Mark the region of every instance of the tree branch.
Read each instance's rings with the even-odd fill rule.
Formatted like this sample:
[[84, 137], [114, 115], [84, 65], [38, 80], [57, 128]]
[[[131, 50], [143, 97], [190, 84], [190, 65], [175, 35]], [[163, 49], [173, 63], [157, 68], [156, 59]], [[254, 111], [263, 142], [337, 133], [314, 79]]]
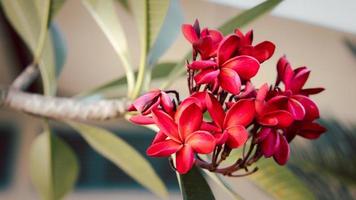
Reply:
[[68, 120], [105, 120], [122, 117], [124, 116], [130, 103], [128, 99], [114, 100], [102, 100], [90, 102], [86, 100], [45, 96], [37, 94], [28, 93], [13, 89], [9, 89], [8, 91], [0, 91], [3, 97], [3, 106], [37, 116], [55, 119]]
[[31, 63], [33, 64], [28, 65], [24, 71], [14, 80], [10, 87], [11, 87], [11, 89], [19, 90], [23, 90], [27, 89], [30, 85], [38, 76], [40, 72], [39, 71], [38, 67], [35, 63]]

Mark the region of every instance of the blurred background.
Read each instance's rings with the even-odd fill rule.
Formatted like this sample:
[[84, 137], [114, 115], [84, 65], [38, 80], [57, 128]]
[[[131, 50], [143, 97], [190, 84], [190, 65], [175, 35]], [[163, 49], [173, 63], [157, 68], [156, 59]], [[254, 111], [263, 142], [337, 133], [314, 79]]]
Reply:
[[[327, 90], [313, 99], [319, 104], [323, 118], [335, 123], [340, 128], [331, 129], [336, 133], [346, 131], [353, 132], [353, 126], [356, 122], [356, 22], [356, 1], [348, 0], [339, 1], [335, 0], [291, 1], [283, 1], [271, 14], [258, 19], [243, 29], [244, 32], [253, 29], [255, 43], [265, 40], [273, 41], [278, 46], [272, 59], [262, 65], [261, 71], [254, 81], [257, 86], [265, 82], [272, 83], [276, 75], [275, 66], [279, 57], [285, 54], [294, 67], [307, 65], [312, 71], [308, 86], [323, 86]], [[79, 0], [67, 0], [55, 20], [65, 39], [68, 52], [64, 68], [58, 80], [58, 96], [72, 96], [116, 78], [124, 74], [121, 63], [108, 40]], [[40, 131], [39, 126], [40, 121], [33, 117], [7, 111], [1, 109], [0, 114], [0, 199], [39, 199], [31, 183], [28, 172], [28, 154], [31, 142]], [[54, 124], [56, 133], [69, 143], [78, 155], [81, 170], [75, 191], [65, 199], [100, 199], [104, 200], [119, 199], [152, 199], [156, 198], [137, 184], [119, 169], [93, 151], [78, 134], [60, 124]], [[228, 0], [181, 0], [185, 23], [192, 23], [197, 17], [202, 26], [214, 28], [236, 14], [261, 2], [257, 0], [250, 1]], [[10, 84], [29, 62], [31, 58], [24, 45], [6, 20], [3, 13], [0, 14], [0, 85], [5, 86]], [[143, 153], [154, 135], [146, 129], [140, 129], [123, 121], [115, 121], [104, 124]], [[139, 42], [134, 20], [126, 10], [118, 6], [117, 10], [127, 34], [133, 63], [138, 66], [139, 58]], [[174, 172], [170, 168], [167, 159], [149, 159], [168, 186], [173, 199], [181, 199]], [[229, 179], [236, 190], [248, 199], [272, 199], [266, 193], [245, 179]], [[180, 34], [176, 41], [160, 61], [171, 62], [181, 60], [191, 46]], [[184, 97], [187, 93], [185, 79], [176, 80], [172, 88], [181, 91]], [[225, 194], [217, 189], [217, 199], [226, 199]], [[31, 92], [39, 91], [38, 83], [31, 86]], [[354, 188], [346, 188], [350, 194], [355, 194]], [[355, 169], [356, 163], [351, 163], [351, 167]]]

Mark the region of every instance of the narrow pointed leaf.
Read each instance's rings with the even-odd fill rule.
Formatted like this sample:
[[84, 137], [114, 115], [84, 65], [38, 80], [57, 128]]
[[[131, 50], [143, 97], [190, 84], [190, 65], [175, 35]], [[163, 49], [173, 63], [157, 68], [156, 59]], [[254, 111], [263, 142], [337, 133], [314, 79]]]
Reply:
[[114, 134], [104, 129], [79, 123], [72, 122], [68, 124], [73, 127], [89, 144], [91, 147], [103, 156], [114, 163], [139, 183], [151, 191], [158, 196], [162, 198], [167, 198], [168, 194], [166, 188], [163, 183], [147, 160], [132, 147], [123, 140]]

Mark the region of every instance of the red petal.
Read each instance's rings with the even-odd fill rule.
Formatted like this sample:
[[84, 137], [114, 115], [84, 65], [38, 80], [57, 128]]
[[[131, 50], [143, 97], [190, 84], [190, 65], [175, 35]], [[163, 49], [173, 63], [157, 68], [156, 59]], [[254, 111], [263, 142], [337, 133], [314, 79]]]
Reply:
[[223, 41], [222, 40], [218, 48], [217, 57], [218, 55], [218, 65], [221, 66], [229, 59], [231, 58], [233, 54], [237, 49], [239, 47], [240, 39], [238, 36], [234, 35], [229, 35], [231, 36], [227, 36]]
[[129, 120], [133, 123], [140, 125], [148, 125], [153, 124], [155, 123], [152, 117], [145, 116], [141, 115], [135, 115], [137, 116], [132, 116]]
[[273, 156], [275, 161], [280, 165], [285, 165], [287, 162], [289, 158], [290, 154], [290, 148], [288, 143], [285, 137], [284, 136], [280, 136], [280, 142], [279, 147]]
[[178, 132], [178, 128], [177, 126], [174, 122], [172, 118], [166, 113], [160, 110], [155, 109], [152, 113], [153, 118], [156, 124], [160, 129], [162, 131], [169, 137], [177, 142], [181, 142], [180, 137]]
[[204, 102], [201, 102], [199, 95], [195, 96], [193, 95], [187, 98], [181, 103], [177, 109], [177, 110], [174, 117], [175, 120], [178, 124], [178, 119], [179, 119], [182, 113], [186, 108], [192, 104], [195, 104], [201, 108], [202, 112], [204, 112], [206, 108], [205, 103], [205, 92], [200, 92], [203, 93], [204, 93]]
[[217, 78], [220, 72], [219, 70], [207, 69], [208, 70], [203, 70], [198, 74], [194, 77], [195, 82], [198, 84], [204, 84], [212, 82], [215, 78]]
[[325, 90], [324, 88], [306, 88], [308, 89], [303, 89], [299, 92], [303, 95], [307, 95], [306, 96], [317, 94]]
[[193, 133], [186, 139], [186, 144], [188, 144], [192, 147], [195, 152], [202, 154], [206, 154], [210, 153], [214, 150], [215, 146], [215, 139], [213, 135], [206, 131], [197, 131]]
[[229, 135], [229, 136], [226, 142], [229, 147], [232, 148], [237, 148], [245, 144], [248, 138], [248, 133], [244, 126], [234, 126], [227, 129], [226, 130]]
[[142, 112], [144, 112], [143, 111], [147, 105], [149, 103], [153, 100], [160, 94], [160, 90], [155, 90], [150, 92], [149, 92], [139, 97], [133, 102], [133, 106], [138, 110], [136, 111]]
[[183, 24], [182, 26], [182, 30], [183, 34], [188, 41], [193, 44], [194, 43], [198, 40], [198, 36], [195, 30], [192, 25], [188, 24]]
[[262, 114], [263, 110], [265, 106], [265, 99], [269, 90], [269, 87], [267, 83], [266, 83], [260, 87], [257, 92], [255, 105], [256, 109], [256, 112], [260, 114]]
[[[301, 70], [296, 74], [291, 83], [291, 87], [290, 88], [295, 94], [299, 92], [302, 88], [306, 82], [309, 76], [310, 72], [310, 70], [306, 68], [305, 68]], [[297, 68], [296, 70], [298, 70]]]
[[281, 128], [285, 128], [291, 125], [294, 119], [292, 115], [288, 112], [283, 110], [279, 110], [277, 111], [271, 112], [265, 115], [264, 118], [275, 119], [279, 122], [276, 125]]
[[216, 124], [210, 123], [203, 121], [200, 128], [202, 130], [207, 131], [212, 133], [217, 132], [221, 132], [221, 128], [220, 128], [215, 125]]
[[176, 167], [177, 171], [181, 174], [185, 174], [186, 173], [191, 169], [193, 165], [195, 160], [193, 150], [189, 145], [184, 145], [176, 154]]
[[290, 98], [288, 102], [288, 110], [292, 115], [295, 120], [301, 120], [305, 117], [306, 111], [303, 106], [300, 102], [292, 98]]
[[221, 87], [228, 92], [232, 93], [233, 94], [238, 94], [240, 91], [241, 85], [241, 81], [238, 75], [234, 70], [227, 68], [221, 68], [221, 70], [219, 76], [219, 82]]
[[205, 96], [206, 98], [207, 92], [196, 92], [190, 96], [193, 97], [197, 99], [198, 101], [196, 103], [201, 109], [204, 112], [206, 109]]
[[182, 111], [182, 113], [179, 118], [178, 121], [178, 125], [180, 136], [180, 137], [183, 141], [191, 134], [196, 131], [200, 128], [203, 117], [203, 115], [201, 110], [196, 104], [192, 104]]
[[245, 35], [245, 42], [249, 45], [251, 45], [253, 41], [253, 30], [248, 31]]
[[214, 135], [216, 142], [217, 145], [221, 145], [226, 143], [226, 142], [229, 137], [229, 133], [225, 131], [222, 133], [215, 133]]
[[273, 133], [272, 130], [272, 128], [263, 127], [258, 133], [256, 138], [255, 141], [257, 143], [261, 142], [262, 141], [271, 133]]
[[173, 102], [172, 101], [168, 94], [164, 92], [161, 92], [161, 98], [160, 96], [161, 104], [162, 106], [167, 113], [172, 113], [174, 108]]
[[152, 144], [153, 144], [164, 141], [166, 140], [167, 136], [163, 131], [159, 131], [159, 133], [158, 131], [154, 138], [152, 142]]
[[220, 128], [224, 127], [223, 126], [223, 122], [225, 117], [225, 113], [222, 107], [218, 101], [215, 97], [209, 94], [207, 95], [206, 96], [206, 105], [209, 113], [214, 123]]
[[317, 123], [309, 122], [311, 123], [306, 123], [302, 125], [298, 132], [298, 136], [299, 135], [305, 138], [310, 139], [316, 139], [320, 137], [320, 135], [327, 131], [326, 130], [323, 126], [322, 126]]
[[224, 127], [225, 129], [231, 127], [239, 125], [246, 126], [252, 122], [254, 118], [255, 114], [254, 101], [251, 99], [242, 99], [237, 102], [227, 111], [226, 116], [224, 122]]
[[213, 41], [211, 36], [207, 36], [202, 38], [201, 38], [193, 45], [194, 49], [195, 49], [200, 53], [201, 57], [203, 60], [207, 59], [212, 56], [215, 52]]
[[255, 76], [259, 70], [260, 64], [256, 59], [250, 56], [244, 55], [240, 56], [237, 56], [230, 59], [224, 63], [222, 67], [226, 68], [230, 68], [236, 71], [240, 77], [241, 78], [245, 80], [248, 80]]
[[309, 98], [305, 96], [299, 95], [295, 95], [291, 98], [297, 99], [296, 100], [302, 104], [304, 108], [306, 113], [304, 119], [304, 120], [311, 121], [320, 117], [319, 110], [315, 102]]
[[195, 61], [188, 65], [189, 68], [192, 69], [196, 70], [205, 69], [213, 67], [217, 65], [215, 61], [209, 60], [198, 60], [200, 61]]
[[183, 145], [172, 140], [166, 140], [156, 143], [152, 144], [147, 150], [146, 152], [148, 156], [157, 157], [165, 157], [170, 156], [170, 155], [175, 153], [181, 149]]
[[277, 70], [278, 74], [277, 75], [277, 79], [276, 84], [278, 85], [280, 81], [284, 81], [285, 73], [286, 73], [286, 69], [287, 67], [291, 68], [289, 61], [286, 58], [286, 56], [281, 57], [278, 61], [277, 66]]
[[280, 137], [278, 133], [273, 132], [271, 133], [270, 133], [262, 143], [262, 152], [265, 157], [270, 157], [275, 153], [279, 146], [280, 142]]
[[268, 41], [264, 41], [264, 42], [257, 44], [259, 45], [254, 46], [253, 54], [252, 56], [254, 57], [261, 63], [270, 58], [273, 54], [275, 49], [275, 45], [272, 42]]

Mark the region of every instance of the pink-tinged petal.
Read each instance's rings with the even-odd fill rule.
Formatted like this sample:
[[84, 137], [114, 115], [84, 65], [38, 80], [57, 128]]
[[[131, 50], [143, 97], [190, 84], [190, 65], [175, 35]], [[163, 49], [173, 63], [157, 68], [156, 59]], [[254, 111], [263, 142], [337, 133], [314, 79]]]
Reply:
[[213, 80], [217, 78], [220, 72], [220, 70], [206, 69], [208, 70], [203, 70], [198, 74], [195, 76], [194, 77], [195, 82], [198, 84], [204, 84], [212, 82]]
[[197, 34], [193, 26], [189, 24], [183, 24], [182, 26], [182, 30], [183, 34], [188, 41], [193, 44], [194, 43], [199, 39]]
[[222, 67], [226, 68], [230, 68], [237, 72], [241, 79], [248, 80], [255, 76], [257, 73], [259, 69], [260, 65], [259, 61], [254, 58], [250, 56], [244, 55], [240, 56], [237, 56], [230, 59], [224, 63]]
[[148, 156], [155, 157], [166, 157], [171, 155], [175, 153], [180, 150], [183, 146], [183, 145], [172, 140], [166, 140], [156, 143], [152, 144], [147, 150], [146, 153]]
[[294, 119], [292, 115], [287, 111], [282, 110], [278, 110], [276, 111], [275, 111], [268, 113], [264, 116], [266, 118], [275, 119], [279, 122], [275, 125], [281, 128], [285, 128], [289, 126], [293, 123]]
[[287, 162], [289, 158], [290, 154], [290, 148], [288, 142], [284, 136], [280, 136], [280, 142], [279, 147], [275, 153], [273, 157], [276, 162], [280, 165], [285, 165]]
[[195, 70], [197, 70], [211, 68], [217, 65], [215, 61], [209, 60], [198, 60], [200, 61], [195, 61], [188, 65], [188, 68]]
[[300, 92], [300, 94], [308, 96], [310, 95], [314, 95], [320, 93], [326, 89], [322, 88], [318, 87], [320, 88], [312, 88], [302, 89]]
[[240, 147], [245, 144], [248, 138], [248, 133], [244, 126], [234, 126], [225, 130], [228, 134], [229, 135], [227, 140], [226, 143], [230, 148], [236, 148]]
[[262, 114], [263, 111], [265, 106], [265, 99], [269, 90], [269, 87], [267, 83], [264, 84], [258, 89], [256, 97], [255, 105], [256, 111], [258, 114]]
[[255, 138], [255, 143], [259, 143], [265, 139], [269, 134], [273, 133], [272, 130], [272, 128], [263, 127], [258, 133], [256, 139]]
[[177, 142], [181, 142], [181, 140], [178, 132], [178, 128], [176, 124], [170, 116], [166, 113], [160, 110], [155, 109], [155, 110], [152, 111], [152, 115], [156, 125], [160, 128], [161, 132], [162, 131], [169, 137], [173, 140]]
[[129, 120], [133, 123], [140, 125], [148, 125], [153, 124], [155, 123], [152, 117], [140, 115], [136, 115], [131, 117], [130, 118]]
[[259, 45], [254, 46], [253, 54], [252, 56], [254, 57], [261, 63], [270, 58], [273, 54], [275, 49], [275, 45], [272, 42], [268, 41], [264, 41], [264, 42], [257, 44]]
[[167, 135], [162, 131], [158, 131], [155, 136], [152, 142], [152, 144], [153, 144], [164, 141], [167, 139]]
[[148, 105], [150, 106], [147, 106], [143, 109], [142, 114], [142, 115], [146, 115], [151, 114], [151, 113], [153, 109], [157, 109], [161, 102], [160, 98], [161, 100], [161, 97], [159, 96], [153, 100], [153, 104], [151, 101]]
[[294, 76], [294, 77], [291, 83], [291, 88], [290, 88], [293, 92], [294, 93], [299, 93], [299, 92], [305, 84], [310, 74], [310, 70], [306, 68], [301, 70]]
[[267, 126], [272, 127], [278, 125], [278, 119], [276, 117], [267, 115], [265, 116], [259, 117], [258, 120], [259, 124], [264, 125], [262, 126]]
[[288, 108], [288, 102], [289, 98], [286, 96], [282, 95], [278, 95], [276, 96], [275, 96], [269, 100], [268, 101], [266, 104], [264, 112], [266, 113], [269, 112], [277, 110], [283, 110]]
[[304, 119], [304, 120], [311, 121], [320, 117], [319, 110], [315, 102], [308, 97], [300, 95], [293, 95], [292, 99], [293, 98], [295, 99], [302, 104], [304, 108], [306, 113]]
[[265, 140], [264, 139], [261, 146], [263, 155], [268, 158], [269, 157], [273, 156], [274, 153], [278, 150], [280, 143], [280, 135], [278, 133], [272, 132], [267, 136]]
[[224, 40], [222, 40], [218, 48], [217, 57], [218, 55], [218, 65], [220, 66], [229, 59], [231, 58], [239, 46], [240, 40], [240, 39], [238, 36], [234, 35], [229, 35], [231, 36], [227, 36]]
[[216, 142], [217, 145], [220, 145], [225, 144], [229, 137], [229, 133], [226, 131], [222, 132], [224, 133], [218, 132], [220, 133], [215, 133], [214, 135]]
[[298, 135], [299, 135], [305, 138], [310, 139], [316, 139], [320, 137], [320, 135], [326, 132], [326, 128], [325, 128], [317, 123], [311, 122], [310, 123], [306, 123], [302, 125], [298, 131]]
[[202, 33], [201, 37], [210, 36], [211, 36], [211, 37], [213, 41], [213, 43], [217, 43], [218, 44], [223, 38], [223, 36], [221, 32], [217, 30], [204, 29], [207, 31], [202, 31]]
[[220, 128], [214, 124], [214, 122], [209, 123], [204, 121], [203, 121], [200, 128], [202, 130], [207, 131], [211, 133], [220, 132], [222, 131], [221, 128]]
[[212, 56], [215, 51], [213, 41], [211, 36], [207, 36], [202, 38], [200, 38], [194, 45], [193, 43], [193, 48], [197, 50], [200, 54], [200, 55], [203, 60], [207, 59], [211, 56]]
[[287, 67], [291, 68], [290, 65], [289, 61], [287, 60], [286, 56], [282, 56], [278, 61], [277, 66], [277, 76], [276, 85], [278, 85], [280, 81], [283, 81], [285, 76], [286, 70]]
[[306, 111], [303, 106], [300, 102], [292, 98], [290, 98], [288, 102], [288, 110], [292, 115], [295, 120], [301, 120], [305, 117]]
[[184, 145], [176, 154], [176, 167], [177, 171], [181, 174], [184, 174], [188, 172], [192, 167], [195, 161], [194, 154], [192, 147], [188, 145]]
[[229, 92], [236, 95], [240, 92], [241, 86], [241, 81], [238, 74], [233, 70], [228, 68], [221, 68], [221, 70], [219, 76], [219, 82], [221, 87], [228, 92]]
[[133, 111], [137, 111], [137, 110], [133, 104], [131, 104], [127, 110], [127, 111], [132, 112]]
[[192, 147], [195, 152], [202, 154], [206, 154], [210, 153], [214, 150], [215, 146], [215, 139], [213, 135], [206, 131], [197, 131], [188, 136], [185, 143], [188, 144]]
[[202, 122], [203, 116], [201, 109], [195, 104], [191, 104], [185, 109], [182, 112], [179, 119], [178, 120], [178, 125], [180, 137], [183, 141], [191, 134], [196, 131], [200, 128]]
[[205, 96], [206, 98], [207, 92], [203, 91], [205, 92], [196, 92], [191, 95], [191, 97], [193, 97], [197, 99], [198, 101], [196, 103], [201, 109], [204, 112], [206, 109]]
[[245, 35], [245, 42], [249, 45], [251, 45], [253, 41], [253, 30], [248, 31]]
[[207, 94], [206, 97], [206, 103], [208, 111], [212, 119], [216, 125], [220, 128], [224, 127], [223, 126], [223, 122], [225, 117], [225, 113], [222, 107], [219, 102], [213, 95]]
[[161, 104], [164, 110], [168, 113], [172, 113], [174, 108], [174, 106], [172, 100], [167, 93], [163, 92], [161, 92], [161, 98], [160, 96]]
[[[203, 106], [201, 102], [198, 98], [191, 96], [189, 97], [182, 101], [182, 102], [177, 109], [177, 110], [174, 116], [175, 122], [178, 123], [178, 121], [182, 113], [186, 108], [192, 104], [195, 104], [199, 106], [203, 113], [203, 110], [204, 112]], [[204, 97], [205, 99], [205, 96]], [[205, 105], [205, 102], [204, 103]]]
[[226, 116], [224, 122], [224, 128], [227, 128], [239, 125], [246, 126], [252, 122], [255, 116], [255, 112], [254, 101], [251, 99], [242, 99], [237, 102], [227, 111]]
[[160, 95], [160, 90], [156, 90], [149, 92], [139, 97], [133, 102], [133, 106], [138, 110], [136, 111], [142, 112], [144, 111], [148, 104]]

